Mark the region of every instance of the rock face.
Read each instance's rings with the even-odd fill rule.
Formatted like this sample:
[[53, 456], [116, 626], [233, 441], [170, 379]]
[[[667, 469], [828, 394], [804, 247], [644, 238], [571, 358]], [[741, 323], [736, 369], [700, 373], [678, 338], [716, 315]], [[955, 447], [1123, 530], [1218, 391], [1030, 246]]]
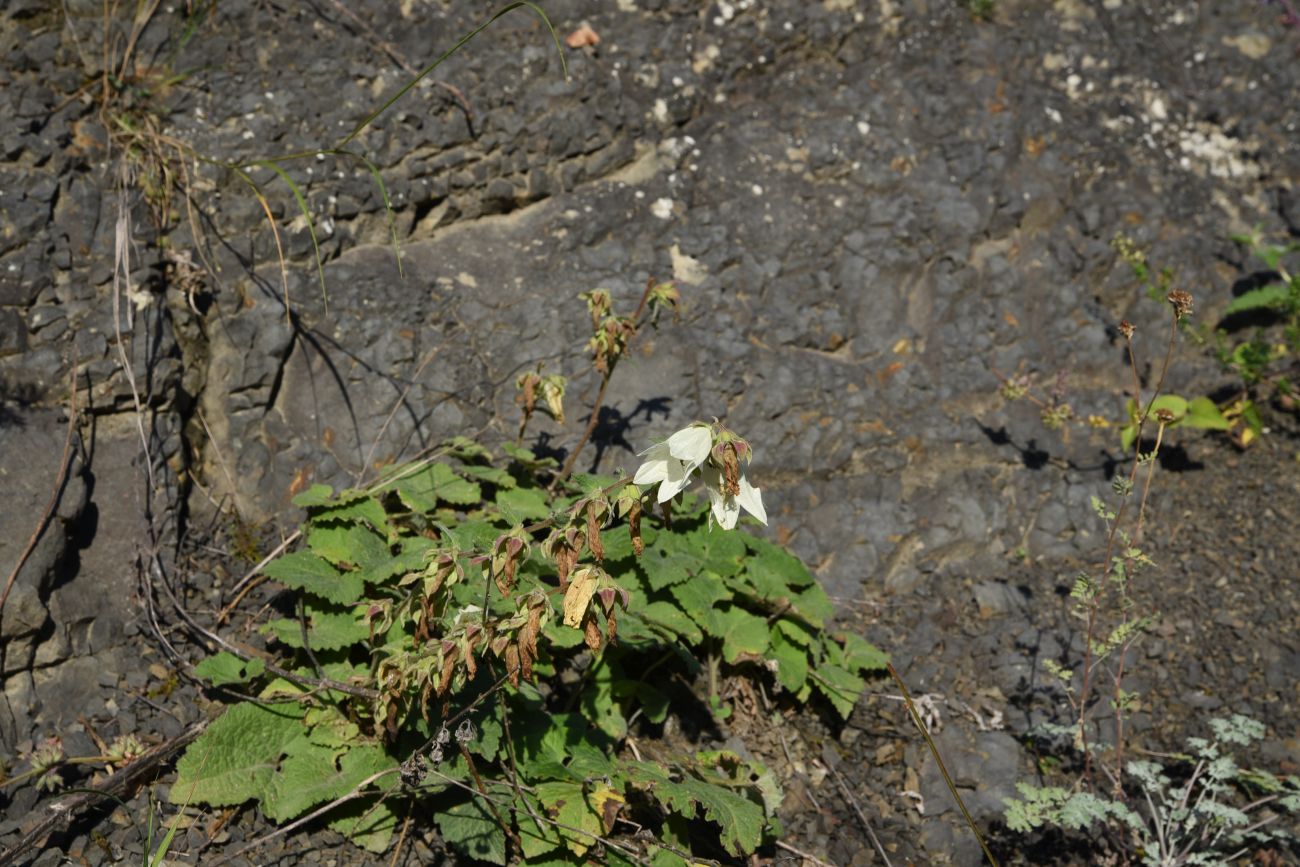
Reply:
[[[1198, 293], [1198, 312], [1213, 323], [1243, 262], [1225, 236], [1259, 223], [1270, 233], [1296, 232], [1295, 37], [1259, 5], [998, 0], [992, 23], [973, 22], [960, 2], [695, 3], [676, 0], [544, 4], [561, 35], [587, 22], [600, 44], [564, 51], [568, 78], [547, 32], [523, 11], [506, 17], [347, 145], [381, 173], [394, 218], [365, 164], [349, 155], [293, 160], [282, 165], [306, 201], [325, 268], [318, 284], [311, 235], [284, 180], [254, 160], [333, 144], [478, 19], [476, 4], [362, 3], [277, 6], [240, 0], [216, 5], [182, 46], [184, 4], [155, 16], [136, 44], [138, 88], [115, 96], [114, 109], [244, 173], [179, 159], [191, 196], [149, 194], [149, 163], [122, 161], [123, 139], [107, 137], [98, 95], [99, 4], [8, 3], [0, 18], [0, 300], [0, 466], [7, 492], [0, 518], [0, 580], [29, 535], [54, 479], [72, 364], [87, 423], [57, 511], [4, 608], [2, 750], [105, 705], [145, 618], [135, 579], [152, 554], [172, 558], [189, 529], [221, 512], [249, 525], [293, 524], [292, 495], [312, 483], [349, 484], [455, 434], [477, 435], [488, 445], [514, 437], [513, 379], [539, 363], [572, 377], [571, 414], [596, 391], [583, 348], [588, 320], [576, 292], [606, 286], [629, 309], [648, 278], [675, 279], [687, 305], [683, 321], [663, 324], [618, 371], [587, 465], [612, 472], [652, 439], [695, 418], [722, 417], [753, 441], [774, 535], [791, 544], [842, 600], [933, 592], [948, 578], [973, 579], [979, 615], [996, 622], [1030, 604], [999, 580], [1009, 551], [1062, 559], [1092, 550], [1099, 528], [1087, 504], [1116, 455], [1112, 432], [1061, 446], [1068, 474], [1028, 473], [1048, 458], [1034, 415], [997, 400], [998, 372], [1069, 373], [1076, 412], [1112, 414], [1124, 371], [1112, 326], [1127, 317], [1144, 336], [1164, 329], [1165, 311], [1137, 294], [1109, 242], [1126, 231]], [[571, 448], [577, 430], [537, 424], [541, 448]], [[197, 73], [146, 94], [163, 62]], [[259, 184], [279, 229], [274, 234], [248, 182]], [[1180, 383], [1206, 369], [1193, 359], [1179, 368]], [[401, 238], [400, 274], [389, 233]]]

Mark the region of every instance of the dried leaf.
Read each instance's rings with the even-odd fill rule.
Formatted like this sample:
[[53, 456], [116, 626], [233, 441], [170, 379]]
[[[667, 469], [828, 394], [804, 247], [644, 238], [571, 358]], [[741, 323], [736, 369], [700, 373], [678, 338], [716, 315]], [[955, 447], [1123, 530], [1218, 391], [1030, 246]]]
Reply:
[[589, 567], [573, 572], [571, 581], [565, 594], [563, 605], [565, 625], [577, 628], [581, 625], [597, 586], [601, 572], [598, 568]]
[[598, 45], [601, 41], [599, 36], [591, 27], [584, 23], [568, 35], [565, 40], [567, 46], [574, 49]]

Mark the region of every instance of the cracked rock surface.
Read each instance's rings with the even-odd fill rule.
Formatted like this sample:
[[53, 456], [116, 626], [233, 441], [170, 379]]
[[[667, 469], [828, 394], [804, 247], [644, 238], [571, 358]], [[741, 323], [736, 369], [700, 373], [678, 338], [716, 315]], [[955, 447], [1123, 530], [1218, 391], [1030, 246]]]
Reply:
[[[1252, 266], [1227, 235], [1259, 226], [1272, 237], [1300, 233], [1295, 97], [1300, 91], [1299, 35], [1259, 2], [997, 0], [991, 22], [972, 21], [964, 3], [917, 0], [543, 2], [561, 37], [587, 23], [600, 43], [559, 54], [544, 27], [524, 12], [507, 15], [346, 145], [356, 154], [288, 160], [283, 170], [311, 211], [315, 243], [286, 180], [254, 160], [333, 145], [481, 17], [474, 3], [218, 3], [182, 41], [184, 3], [157, 16], [138, 38], [137, 56], [186, 75], [149, 99], [161, 133], [219, 164], [188, 159], [190, 199], [174, 196], [164, 232], [138, 178], [126, 184], [95, 99], [103, 25], [99, 4], [19, 1], [0, 17], [0, 473], [9, 495], [0, 516], [0, 581], [10, 573], [55, 482], [73, 374], [86, 421], [56, 512], [4, 607], [0, 755], [10, 759], [50, 732], [173, 732], [199, 715], [193, 686], [166, 682], [165, 656], [145, 636], [151, 610], [136, 588], [155, 560], [194, 565], [193, 540], [232, 514], [257, 545], [296, 524], [291, 496], [316, 482], [344, 486], [455, 434], [513, 440], [515, 376], [538, 365], [571, 376], [570, 407], [594, 399], [580, 291], [603, 286], [630, 309], [649, 278], [675, 280], [686, 304], [683, 319], [647, 333], [619, 370], [582, 469], [632, 469], [635, 451], [696, 418], [721, 417], [753, 443], [773, 536], [806, 560], [840, 603], [841, 622], [888, 650], [915, 692], [934, 696], [945, 750], [979, 820], [988, 827], [1035, 764], [1022, 736], [1064, 706], [1043, 692], [1042, 659], [1076, 656], [1083, 643], [1066, 597], [1075, 572], [1100, 557], [1104, 530], [1088, 503], [1124, 465], [1114, 429], [1051, 434], [1032, 407], [998, 398], [999, 374], [1064, 375], [1076, 414], [1118, 417], [1130, 378], [1115, 324], [1135, 323], [1149, 376], [1169, 322], [1165, 308], [1144, 298], [1110, 244], [1123, 231], [1197, 297], [1197, 319], [1213, 325]], [[1153, 493], [1151, 553], [1164, 569], [1147, 602], [1161, 614], [1134, 675], [1149, 704], [1133, 720], [1133, 735], [1150, 750], [1173, 749], [1214, 710], [1249, 712], [1271, 728], [1263, 760], [1295, 772], [1300, 601], [1291, 582], [1300, 551], [1288, 517], [1300, 513], [1295, 416], [1277, 412], [1263, 441], [1241, 454], [1224, 440], [1181, 431]], [[809, 713], [788, 756], [753, 732], [791, 791], [790, 840], [837, 865], [874, 863], [854, 812], [817, 765], [837, 767], [900, 863], [980, 863], [929, 761], [883, 681], [838, 731]], [[1168, 386], [1178, 393], [1211, 393], [1232, 384], [1204, 349], [1180, 349]], [[261, 863], [365, 863], [324, 831]], [[72, 831], [37, 862], [105, 863], [88, 827]], [[533, 425], [539, 449], [561, 452], [575, 445], [581, 423]], [[7, 794], [5, 835], [37, 800], [31, 787]], [[195, 579], [198, 596], [241, 577], [206, 564]], [[1006, 837], [1008, 860], [1070, 863], [1071, 853], [1023, 853]], [[245, 816], [220, 844], [252, 839], [260, 829]]]

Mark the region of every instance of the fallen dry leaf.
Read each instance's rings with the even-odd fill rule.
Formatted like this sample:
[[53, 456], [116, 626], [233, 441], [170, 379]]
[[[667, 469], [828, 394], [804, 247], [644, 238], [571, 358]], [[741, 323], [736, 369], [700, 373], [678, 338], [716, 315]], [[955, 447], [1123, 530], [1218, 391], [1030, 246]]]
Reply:
[[590, 46], [594, 46], [600, 43], [600, 37], [592, 28], [585, 24], [583, 24], [567, 36], [565, 41], [568, 46], [575, 49]]

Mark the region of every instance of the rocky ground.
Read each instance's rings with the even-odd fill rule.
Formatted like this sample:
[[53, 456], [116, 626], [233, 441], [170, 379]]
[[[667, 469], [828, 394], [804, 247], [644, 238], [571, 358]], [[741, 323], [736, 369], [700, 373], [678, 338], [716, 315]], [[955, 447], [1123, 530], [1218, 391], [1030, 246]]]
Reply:
[[[0, 581], [17, 565], [48, 502], [53, 510], [4, 603], [0, 756], [10, 761], [53, 733], [73, 756], [96, 752], [95, 738], [133, 731], [152, 744], [180, 734], [207, 704], [152, 634], [157, 573], [180, 575], [197, 598], [218, 598], [299, 519], [288, 500], [311, 483], [346, 484], [453, 434], [514, 438], [514, 377], [539, 364], [574, 377], [571, 404], [593, 399], [579, 291], [604, 286], [630, 306], [649, 277], [675, 279], [688, 306], [684, 321], [658, 330], [620, 372], [584, 463], [606, 472], [633, 466], [633, 451], [694, 418], [723, 417], [753, 442], [774, 536], [807, 560], [840, 603], [841, 622], [889, 651], [914, 693], [931, 696], [949, 766], [1008, 863], [1091, 863], [1097, 853], [1006, 833], [999, 800], [1040, 768], [1027, 731], [1066, 712], [1040, 661], [1070, 658], [1083, 644], [1066, 596], [1077, 570], [1101, 557], [1105, 539], [1088, 503], [1125, 467], [1114, 430], [1045, 432], [1033, 408], [1000, 400], [998, 374], [1064, 375], [1076, 412], [1118, 417], [1131, 379], [1115, 324], [1133, 321], [1146, 378], [1162, 352], [1168, 309], [1145, 298], [1109, 242], [1126, 232], [1196, 297], [1196, 321], [1211, 324], [1259, 268], [1227, 236], [1257, 226], [1273, 238], [1300, 234], [1295, 104], [1300, 88], [1300, 32], [1260, 1], [994, 0], [987, 21], [956, 0], [542, 2], [562, 37], [588, 24], [599, 43], [558, 51], [535, 17], [515, 11], [439, 69], [351, 144], [382, 172], [402, 245], [399, 275], [382, 197], [359, 161], [332, 157], [285, 164], [313, 213], [329, 303], [314, 273], [312, 238], [285, 183], [266, 168], [250, 169], [281, 229], [278, 240], [238, 173], [194, 158], [168, 164], [187, 199], [151, 174], [150, 154], [198, 153], [231, 164], [332, 144], [484, 15], [475, 3], [182, 2], [160, 8], [134, 38], [125, 11], [106, 26], [101, 3], [15, 0], [0, 15], [0, 426]], [[1129, 667], [1143, 699], [1130, 728], [1138, 748], [1174, 750], [1216, 713], [1247, 712], [1269, 726], [1258, 764], [1296, 774], [1300, 628], [1297, 427], [1293, 414], [1264, 406], [1267, 434], [1243, 451], [1221, 436], [1178, 430], [1156, 475], [1146, 546], [1157, 563], [1137, 595], [1159, 618]], [[978, 864], [979, 853], [885, 680], [842, 727], [813, 709], [785, 719], [739, 715], [731, 735], [778, 769], [786, 782], [789, 843], [836, 865], [874, 863], [855, 803], [898, 864]], [[18, 862], [102, 864], [140, 851], [139, 835], [121, 823], [165, 791], [166, 774], [121, 811], [101, 807]], [[205, 863], [269, 830], [247, 811], [196, 822], [176, 858]], [[252, 863], [366, 863], [330, 832], [310, 829], [260, 849]], [[1204, 347], [1178, 350], [1168, 386], [1191, 395], [1232, 386]], [[10, 846], [47, 805], [31, 785], [4, 789], [0, 846]], [[564, 452], [578, 440], [575, 426], [540, 425], [539, 447]], [[432, 863], [442, 844], [416, 835], [404, 863]], [[81, 424], [64, 448], [73, 372]]]

